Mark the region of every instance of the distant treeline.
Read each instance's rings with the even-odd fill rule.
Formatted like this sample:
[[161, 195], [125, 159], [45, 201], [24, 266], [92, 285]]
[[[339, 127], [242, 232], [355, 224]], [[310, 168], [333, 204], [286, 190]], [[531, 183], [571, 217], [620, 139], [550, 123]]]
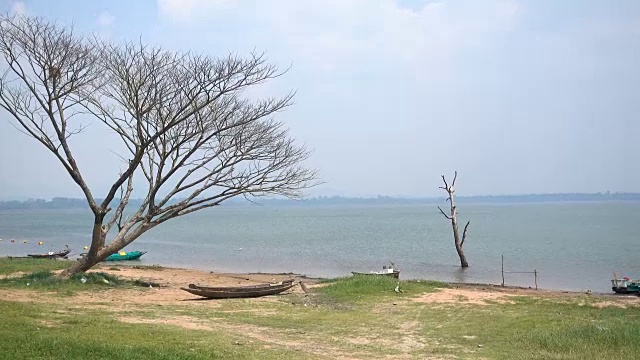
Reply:
[[[600, 202], [607, 201], [640, 201], [640, 193], [597, 193], [593, 194], [573, 193], [564, 193], [560, 194], [537, 194], [515, 195], [492, 195], [470, 196], [460, 196], [456, 197], [456, 203], [498, 204], [503, 203], [533, 203], [556, 202], [591, 202], [596, 201]], [[383, 196], [364, 198], [345, 197], [335, 196], [322, 196], [303, 200], [276, 199], [262, 200], [257, 202], [267, 205], [320, 205], [345, 204], [343, 205], [356, 204], [427, 204], [440, 203], [446, 201], [446, 197], [414, 198], [406, 198]]]
[[[0, 201], [0, 209], [77, 209], [89, 209], [86, 199], [73, 198], [55, 197], [50, 200], [38, 199], [31, 199], [24, 201]], [[129, 202], [133, 205], [141, 205], [142, 200], [133, 199]], [[102, 202], [102, 199], [95, 199], [98, 203]], [[114, 206], [117, 206], [117, 201]]]
[[[506, 195], [466, 196], [460, 196], [455, 199], [459, 203], [476, 203], [480, 204], [487, 203], [532, 203], [555, 202], [624, 201], [640, 201], [640, 193], [610, 193], [585, 194], [575, 193], [550, 194]], [[395, 204], [414, 204], [437, 203], [445, 201], [445, 197], [419, 198], [405, 198], [382, 196], [365, 198], [334, 196], [321, 196], [302, 200], [263, 198], [256, 199], [255, 202], [261, 205], [283, 206], [298, 205], [338, 205]], [[31, 199], [24, 201], [0, 201], [0, 210], [27, 209], [84, 209], [88, 207], [85, 199], [56, 197], [50, 200], [38, 199]], [[255, 204], [242, 198], [228, 200], [222, 206], [254, 206]], [[138, 199], [132, 199], [129, 206], [138, 207], [143, 201]], [[113, 206], [117, 206], [117, 202]]]

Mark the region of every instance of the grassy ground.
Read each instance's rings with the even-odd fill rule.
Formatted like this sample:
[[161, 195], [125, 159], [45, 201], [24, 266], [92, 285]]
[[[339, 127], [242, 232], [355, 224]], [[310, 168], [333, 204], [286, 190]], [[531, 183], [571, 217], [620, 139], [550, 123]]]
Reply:
[[[637, 302], [583, 295], [500, 293], [471, 289], [455, 289], [441, 283], [424, 281], [400, 282], [399, 292], [393, 291], [398, 283], [393, 279], [365, 277], [349, 277], [326, 282], [312, 288], [308, 296], [299, 293], [256, 299], [236, 299], [217, 301], [181, 301], [165, 305], [121, 301], [149, 295], [151, 289], [136, 287], [133, 282], [119, 281], [104, 274], [93, 275], [80, 285], [79, 278], [58, 284], [47, 276], [45, 271], [57, 269], [63, 262], [42, 260], [21, 262], [24, 268], [0, 259], [0, 273], [40, 271], [39, 275], [0, 280], [0, 293], [12, 296], [0, 297], [0, 358], [61, 359], [195, 359], [199, 358], [242, 359], [385, 359], [636, 359], [640, 351], [640, 310]], [[104, 301], [85, 302], [81, 299], [97, 293]]]
[[5, 258], [0, 260], [0, 275], [5, 275], [20, 272], [28, 272], [49, 271], [63, 269], [70, 265], [70, 261], [63, 261], [48, 259], [41, 259], [21, 258], [9, 259]]

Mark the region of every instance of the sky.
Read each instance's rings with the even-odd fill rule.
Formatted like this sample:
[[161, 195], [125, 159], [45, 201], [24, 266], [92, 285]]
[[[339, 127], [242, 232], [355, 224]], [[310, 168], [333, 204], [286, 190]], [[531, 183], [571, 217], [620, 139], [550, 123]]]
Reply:
[[[324, 184], [309, 191], [310, 195], [374, 196], [379, 195], [425, 197], [442, 195], [440, 175], [458, 171], [457, 194], [462, 195], [581, 192], [640, 192], [640, 141], [640, 65], [640, 1], [564, 0], [466, 0], [438, 1], [412, 0], [257, 0], [29, 1], [0, 0], [0, 11], [40, 16], [62, 24], [73, 24], [78, 32], [93, 32], [113, 41], [140, 41], [174, 50], [189, 50], [214, 56], [265, 50], [269, 59], [283, 68], [291, 67], [286, 75], [258, 89], [256, 96], [282, 95], [296, 89], [295, 105], [279, 115], [299, 142], [314, 150], [307, 164], [318, 169]], [[14, 129], [8, 115], [0, 110], [0, 199], [48, 198], [56, 196], [77, 197], [83, 196], [60, 165], [41, 145]], [[105, 193], [119, 172], [118, 145], [99, 126], [90, 128], [72, 143], [82, 170], [95, 194]]]

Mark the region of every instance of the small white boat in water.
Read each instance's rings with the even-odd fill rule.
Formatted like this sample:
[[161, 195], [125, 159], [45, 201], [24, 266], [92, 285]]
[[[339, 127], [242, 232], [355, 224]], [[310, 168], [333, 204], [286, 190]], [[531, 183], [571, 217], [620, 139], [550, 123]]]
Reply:
[[387, 276], [395, 278], [399, 278], [399, 275], [400, 271], [396, 269], [392, 266], [386, 267], [388, 266], [383, 266], [383, 270], [381, 271], [359, 272], [352, 272], [353, 275], [372, 275], [383, 276]]

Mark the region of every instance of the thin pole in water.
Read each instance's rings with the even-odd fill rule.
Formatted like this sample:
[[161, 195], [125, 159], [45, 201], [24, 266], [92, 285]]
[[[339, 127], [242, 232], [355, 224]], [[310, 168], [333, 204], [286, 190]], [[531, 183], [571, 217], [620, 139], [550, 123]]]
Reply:
[[504, 273], [504, 256], [502, 253], [501, 258], [501, 268], [502, 280], [502, 284], [503, 288], [505, 286]]
[[537, 275], [537, 271], [538, 270], [534, 269], [534, 277], [535, 285], [535, 289], [538, 290]]

